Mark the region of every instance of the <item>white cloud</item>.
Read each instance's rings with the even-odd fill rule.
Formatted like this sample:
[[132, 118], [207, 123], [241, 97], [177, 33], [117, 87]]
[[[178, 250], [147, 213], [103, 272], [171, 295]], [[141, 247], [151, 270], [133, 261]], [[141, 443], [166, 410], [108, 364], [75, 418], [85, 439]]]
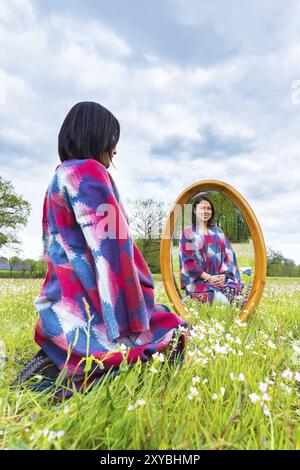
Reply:
[[[154, 197], [172, 202], [186, 186], [203, 179], [217, 179], [233, 185], [249, 202], [256, 214], [264, 232], [266, 244], [282, 250], [284, 254], [300, 263], [300, 250], [296, 240], [300, 230], [299, 210], [299, 148], [300, 106], [292, 102], [292, 83], [300, 77], [297, 31], [300, 18], [300, 9], [295, 2], [278, 2], [274, 8], [265, 1], [247, 9], [246, 22], [243, 8], [233, 1], [224, 11], [223, 4], [204, 2], [199, 10], [198, 2], [171, 2], [174, 7], [170, 13], [174, 36], [178, 27], [178, 42], [183, 28], [193, 28], [195, 38], [190, 46], [195, 50], [193, 62], [184, 64], [181, 57], [175, 60], [178, 44], [174, 43], [171, 60], [160, 54], [159, 45], [151, 49], [142, 33], [140, 42], [129, 42], [125, 29], [135, 28], [135, 22], [127, 18], [121, 33], [113, 20], [109, 21], [102, 15], [82, 19], [76, 14], [57, 11], [43, 14], [28, 1], [1, 2], [0, 42], [6, 46], [0, 49], [0, 143], [1, 175], [12, 181], [17, 191], [30, 201], [33, 209], [27, 227], [21, 232], [25, 256], [38, 256], [42, 250], [41, 235], [41, 207], [46, 187], [59, 161], [57, 154], [57, 135], [61, 124], [70, 107], [76, 102], [88, 99], [98, 101], [113, 112], [121, 122], [121, 138], [116, 159], [117, 170], [111, 169], [123, 197]], [[198, 36], [197, 25], [213, 29], [232, 49], [232, 53], [209, 63], [195, 63], [195, 58], [211, 46], [207, 38]], [[269, 12], [275, 8], [277, 16], [270, 17]], [[161, 48], [165, 36], [162, 28]]]

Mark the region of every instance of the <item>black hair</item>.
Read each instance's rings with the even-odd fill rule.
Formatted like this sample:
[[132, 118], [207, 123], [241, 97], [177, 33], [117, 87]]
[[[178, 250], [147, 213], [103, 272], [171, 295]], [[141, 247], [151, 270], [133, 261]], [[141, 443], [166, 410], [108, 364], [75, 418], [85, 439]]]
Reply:
[[214, 224], [214, 220], [215, 211], [214, 206], [212, 202], [207, 196], [203, 194], [204, 195], [199, 195], [193, 200], [192, 213], [192, 226], [193, 230], [195, 230], [197, 226], [195, 210], [197, 205], [202, 201], [204, 200], [208, 202], [211, 206], [212, 212], [211, 218], [208, 220], [207, 225], [208, 226], [213, 226]]
[[112, 160], [113, 150], [119, 140], [120, 132], [120, 125], [118, 121], [112, 113], [104, 107], [95, 102], [90, 101], [78, 102], [73, 106], [65, 118], [59, 133], [58, 140], [58, 151], [61, 162], [74, 158], [82, 159], [91, 158], [101, 162], [101, 157], [104, 152], [108, 152], [110, 160]]

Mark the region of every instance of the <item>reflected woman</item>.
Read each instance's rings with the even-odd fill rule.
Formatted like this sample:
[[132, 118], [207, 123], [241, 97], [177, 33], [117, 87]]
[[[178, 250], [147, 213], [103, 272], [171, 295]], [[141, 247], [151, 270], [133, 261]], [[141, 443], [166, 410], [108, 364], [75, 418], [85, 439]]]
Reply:
[[221, 229], [214, 224], [214, 215], [215, 211], [212, 201], [207, 197], [203, 195], [199, 195], [193, 202], [192, 213], [192, 226], [188, 226], [182, 231], [180, 239], [179, 261], [180, 269], [180, 278], [181, 288], [186, 291], [186, 295], [192, 298], [196, 298], [202, 303], [208, 302], [210, 304], [217, 301], [225, 304], [231, 302], [241, 295], [242, 290], [239, 271], [235, 254], [229, 241]]

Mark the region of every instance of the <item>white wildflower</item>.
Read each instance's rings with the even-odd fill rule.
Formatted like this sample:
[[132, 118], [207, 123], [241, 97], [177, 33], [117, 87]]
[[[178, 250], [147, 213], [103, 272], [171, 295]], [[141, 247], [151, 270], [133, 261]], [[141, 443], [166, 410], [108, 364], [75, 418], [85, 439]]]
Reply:
[[189, 393], [188, 398], [190, 400], [194, 400], [192, 399], [197, 398], [198, 401], [200, 401], [200, 398], [198, 397], [199, 393], [197, 389], [195, 389], [197, 388], [192, 386], [191, 388], [190, 386], [190, 395]]
[[138, 401], [137, 399], [136, 406], [144, 406], [145, 404], [145, 400], [143, 399], [139, 399]]
[[242, 382], [245, 382], [245, 377], [243, 373], [240, 373], [238, 377], [238, 380]]
[[255, 393], [251, 393], [250, 395], [249, 393], [249, 397], [252, 403], [256, 403], [256, 402], [260, 401], [261, 397]]
[[196, 376], [192, 378], [192, 383], [195, 384], [200, 382], [200, 378], [197, 376]]
[[123, 357], [127, 355], [126, 354], [128, 349], [127, 347], [124, 343], [120, 343], [118, 346], [118, 350], [120, 351], [123, 356]]
[[39, 381], [43, 380], [44, 377], [43, 376], [39, 374], [35, 374], [34, 376], [37, 381]]
[[157, 353], [153, 354], [152, 358], [155, 360], [157, 360], [159, 362], [163, 363], [165, 360], [165, 358], [163, 354], [161, 353], [155, 352]]
[[292, 392], [292, 389], [284, 383], [280, 383], [280, 386], [289, 394], [293, 393]]
[[263, 401], [270, 401], [271, 399], [271, 398], [267, 393], [263, 393], [262, 398], [261, 396], [262, 400]]
[[266, 383], [260, 382], [259, 386], [259, 390], [264, 393], [267, 392], [268, 388], [268, 384]]
[[291, 370], [287, 369], [284, 371], [283, 371], [281, 375], [284, 379], [291, 380], [293, 379], [293, 372]]
[[[245, 322], [240, 321], [242, 320], [236, 319], [234, 322], [236, 325], [242, 327], [246, 327], [247, 325], [247, 323]], [[246, 312], [246, 310], [243, 311]]]
[[275, 349], [276, 351], [277, 348], [275, 344], [271, 341], [269, 339], [268, 343], [268, 347], [272, 349]]

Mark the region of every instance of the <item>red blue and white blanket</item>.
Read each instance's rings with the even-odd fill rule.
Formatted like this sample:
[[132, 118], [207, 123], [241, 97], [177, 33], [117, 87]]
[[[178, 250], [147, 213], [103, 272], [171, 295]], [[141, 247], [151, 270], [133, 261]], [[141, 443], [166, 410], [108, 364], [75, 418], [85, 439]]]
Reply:
[[[132, 239], [125, 210], [112, 177], [102, 164], [92, 159], [72, 159], [62, 163], [58, 166], [46, 192], [43, 209], [43, 231], [44, 257], [47, 264], [47, 274], [41, 291], [35, 301], [35, 306], [39, 314], [39, 320], [35, 332], [35, 340], [60, 370], [65, 370], [67, 378], [76, 378], [76, 383], [80, 385], [86, 370], [88, 356], [89, 368], [99, 377], [111, 368], [118, 368], [123, 359], [125, 349], [128, 363], [134, 363], [140, 358], [143, 362], [168, 346], [179, 326], [187, 326], [185, 322], [163, 305], [154, 303], [154, 286], [152, 276], [141, 253]], [[183, 349], [184, 337], [182, 333], [180, 344]]]

